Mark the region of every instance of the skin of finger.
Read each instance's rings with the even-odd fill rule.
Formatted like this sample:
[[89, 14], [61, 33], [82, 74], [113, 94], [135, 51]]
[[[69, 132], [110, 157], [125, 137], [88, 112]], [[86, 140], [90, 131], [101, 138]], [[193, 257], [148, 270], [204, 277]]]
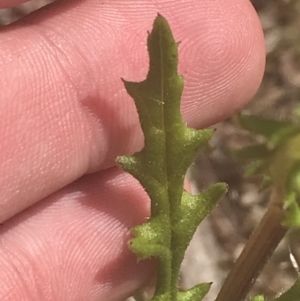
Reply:
[[28, 0], [27, 1], [21, 0], [0, 0], [0, 8], [5, 8], [15, 6], [22, 3], [28, 2]]
[[1, 228], [0, 263], [0, 300], [5, 301], [26, 300], [30, 301], [57, 300], [71, 301], [80, 300], [92, 301], [101, 300], [123, 300], [148, 281], [150, 276], [154, 271], [155, 263], [151, 260], [138, 261], [135, 255], [129, 250], [128, 243], [130, 236], [130, 228], [145, 221], [145, 216], [149, 216], [149, 203], [146, 194], [135, 179], [116, 168], [106, 171], [87, 176], [63, 189], [59, 192], [29, 208], [3, 224]]
[[181, 41], [179, 48], [179, 71], [185, 78], [182, 109], [184, 120], [189, 126], [202, 127], [222, 119], [245, 104], [255, 92], [261, 80], [264, 63], [264, 45], [259, 21], [249, 2], [240, 0], [198, 1], [125, 1], [75, 1], [61, 1], [22, 21], [3, 30], [1, 34], [0, 53], [1, 76], [0, 119], [1, 155], [0, 170], [0, 186], [3, 187], [0, 199], [0, 222], [6, 219], [85, 174], [113, 166], [116, 155], [132, 153], [142, 148], [143, 138], [134, 104], [125, 91], [120, 78], [136, 81], [144, 80], [147, 70], [146, 33], [150, 28], [158, 11], [170, 21], [176, 40]]

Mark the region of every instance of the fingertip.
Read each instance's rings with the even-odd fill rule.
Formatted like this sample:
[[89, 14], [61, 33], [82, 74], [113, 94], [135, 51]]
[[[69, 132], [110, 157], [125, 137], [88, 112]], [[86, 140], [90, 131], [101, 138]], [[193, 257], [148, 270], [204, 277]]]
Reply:
[[124, 300], [140, 287], [145, 285], [154, 272], [155, 265], [153, 260], [138, 260], [137, 256], [129, 249], [128, 242], [131, 236], [130, 229], [135, 226], [144, 222], [149, 214], [149, 199], [137, 180], [116, 168], [108, 171], [87, 176], [68, 186], [9, 220], [1, 227], [0, 266], [0, 300], [8, 300], [5, 296], [10, 296], [10, 300], [35, 300], [37, 290], [40, 301], [49, 300]]
[[263, 33], [260, 21], [257, 14], [249, 1], [231, 0], [233, 1], [219, 1], [217, 6], [210, 1], [204, 1], [204, 5], [200, 7], [202, 19], [195, 13], [190, 21], [180, 25], [183, 37], [181, 39], [185, 42], [180, 44], [180, 52], [179, 69], [185, 79], [185, 88], [183, 96], [182, 112], [189, 125], [197, 128], [211, 125], [227, 118], [248, 103], [257, 91], [262, 80], [265, 66], [265, 46]]
[[0, 8], [5, 8], [15, 6], [22, 3], [29, 1], [27, 0], [0, 0]]
[[2, 31], [0, 49], [3, 75], [0, 79], [3, 87], [0, 102], [0, 134], [3, 138], [0, 151], [2, 176], [0, 182], [2, 188], [0, 221], [5, 220], [41, 199], [86, 174], [113, 166], [117, 155], [134, 153], [143, 147], [143, 137], [133, 100], [127, 95], [120, 77], [138, 82], [145, 78], [148, 68], [146, 36], [158, 11], [167, 18], [177, 41], [182, 41], [179, 47], [179, 71], [185, 78], [185, 86], [182, 99], [182, 111], [184, 120], [189, 126], [201, 128], [224, 119], [248, 102], [257, 89], [262, 77], [264, 62], [264, 47], [262, 31], [256, 14], [248, 0], [212, 0], [169, 1], [141, 1], [133, 0], [124, 5], [123, 1], [103, 2], [96, 0], [75, 1], [59, 1], [51, 7], [29, 17], [16, 25], [10, 26]]

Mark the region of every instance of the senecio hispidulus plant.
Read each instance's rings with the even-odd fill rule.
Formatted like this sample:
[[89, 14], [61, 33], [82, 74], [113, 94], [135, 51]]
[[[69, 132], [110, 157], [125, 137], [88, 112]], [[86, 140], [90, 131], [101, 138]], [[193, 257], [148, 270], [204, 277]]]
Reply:
[[258, 144], [242, 148], [236, 152], [236, 156], [241, 159], [251, 160], [247, 171], [248, 175], [254, 175], [261, 174], [264, 176], [263, 187], [267, 188], [271, 186], [275, 188], [282, 202], [286, 212], [283, 224], [289, 227], [300, 227], [300, 211], [299, 207], [300, 193], [300, 124], [296, 124], [290, 121], [282, 121], [256, 116], [243, 115], [239, 117], [239, 121], [240, 125], [251, 133], [260, 135], [265, 138], [265, 142]]
[[[129, 82], [124, 80], [125, 89], [135, 102], [144, 136], [144, 148], [139, 152], [131, 156], [119, 156], [116, 161], [122, 169], [131, 174], [141, 183], [151, 200], [151, 217], [147, 222], [132, 229], [133, 236], [129, 244], [132, 251], [136, 253], [139, 259], [155, 257], [157, 261], [157, 279], [155, 293], [151, 301], [201, 301], [208, 291], [211, 284], [203, 283], [195, 286], [186, 291], [179, 291], [177, 286], [180, 267], [186, 249], [198, 225], [213, 208], [227, 189], [226, 183], [216, 183], [196, 197], [191, 195], [183, 189], [185, 174], [200, 148], [206, 145], [213, 134], [212, 129], [196, 130], [184, 125], [180, 111], [180, 103], [183, 86], [183, 78], [177, 73], [178, 57], [178, 45], [175, 41], [167, 21], [159, 14], [155, 19], [152, 31], [148, 34], [149, 71], [145, 80], [141, 82]], [[263, 173], [268, 184], [272, 185], [273, 191], [268, 209], [261, 222], [249, 240], [221, 289], [216, 301], [243, 301], [247, 295], [250, 287], [265, 263], [289, 228], [300, 227], [300, 211], [299, 207], [300, 191], [300, 126], [289, 122], [284, 122], [253, 116], [240, 116], [240, 124], [251, 132], [265, 137], [265, 143], [241, 149], [236, 153], [237, 157], [252, 160], [249, 170], [251, 174]], [[289, 291], [278, 297], [275, 301], [300, 301], [300, 281], [297, 281]], [[263, 296], [257, 296], [252, 301], [264, 301]]]
[[[253, 283], [269, 258], [275, 249], [288, 231], [293, 231], [300, 227], [300, 210], [299, 206], [300, 196], [300, 123], [289, 121], [281, 121], [259, 116], [241, 115], [237, 119], [242, 127], [247, 130], [253, 135], [259, 135], [263, 138], [264, 142], [239, 149], [234, 154], [236, 158], [250, 161], [247, 170], [248, 176], [257, 175], [263, 175], [262, 188], [270, 188], [272, 190], [267, 210], [262, 219], [247, 243], [238, 259], [229, 274], [216, 300], [217, 301], [241, 301], [245, 299]], [[275, 301], [300, 301], [300, 280], [297, 280], [293, 286], [285, 293], [273, 300]], [[258, 296], [252, 301], [266, 301], [262, 296]]]
[[210, 284], [200, 284], [184, 292], [179, 292], [177, 286], [180, 266], [186, 249], [198, 225], [212, 209], [218, 200], [226, 191], [226, 184], [218, 183], [210, 187], [200, 195], [194, 197], [185, 191], [183, 187], [185, 174], [189, 166], [193, 161], [200, 147], [206, 144], [213, 135], [213, 129], [197, 130], [186, 127], [182, 120], [180, 112], [180, 103], [183, 86], [183, 79], [177, 74], [178, 56], [178, 45], [174, 39], [168, 23], [162, 16], [158, 15], [155, 20], [152, 31], [148, 36], [148, 50], [150, 59], [148, 77], [140, 83], [124, 81], [125, 88], [135, 102], [144, 136], [144, 149], [132, 156], [122, 156], [117, 159], [118, 164], [127, 172], [131, 174], [141, 183], [151, 200], [151, 217], [148, 222], [136, 227], [132, 230], [134, 237], [130, 242], [130, 248], [141, 259], [153, 257], [157, 258], [157, 281], [155, 294], [152, 300], [159, 301], [200, 301], [208, 291]]
[[[264, 142], [258, 144], [245, 147], [236, 151], [235, 156], [240, 159], [246, 160], [250, 160], [247, 170], [248, 176], [257, 175], [263, 175], [262, 188], [271, 188], [272, 192], [267, 211], [259, 225], [247, 244], [251, 252], [256, 246], [257, 252], [253, 252], [252, 256], [256, 258], [257, 265], [254, 265], [257, 270], [253, 279], [255, 279], [265, 262], [289, 230], [291, 232], [300, 227], [300, 122], [284, 121], [258, 116], [242, 115], [238, 117], [239, 124], [251, 134], [259, 135], [264, 138]], [[296, 301], [300, 300], [300, 277], [289, 290], [274, 300], [276, 301]], [[265, 300], [261, 295], [253, 299], [253, 301], [263, 301]], [[263, 244], [270, 246], [262, 251], [259, 246]], [[248, 255], [246, 245], [244, 254]]]

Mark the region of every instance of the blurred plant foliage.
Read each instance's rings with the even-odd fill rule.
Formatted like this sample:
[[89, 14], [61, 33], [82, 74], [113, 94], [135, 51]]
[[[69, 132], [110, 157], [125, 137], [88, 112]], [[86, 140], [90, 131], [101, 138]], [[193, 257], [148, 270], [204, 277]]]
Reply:
[[266, 188], [272, 186], [276, 188], [283, 201], [283, 205], [286, 211], [286, 217], [283, 223], [289, 227], [300, 227], [300, 207], [299, 209], [300, 196], [300, 127], [298, 123], [283, 121], [257, 116], [241, 115], [239, 118], [239, 124], [253, 134], [258, 134], [264, 137], [266, 142], [242, 148], [235, 152], [235, 156], [240, 159], [251, 160], [247, 170], [247, 175], [254, 175], [261, 174], [265, 177], [261, 188]]
[[[239, 115], [238, 120], [240, 125], [254, 135], [260, 135], [264, 138], [264, 142], [255, 145], [251, 145], [237, 150], [234, 154], [236, 158], [250, 161], [247, 171], [247, 175], [263, 175], [264, 179], [262, 183], [262, 188], [271, 187], [276, 190], [281, 201], [280, 205], [286, 213], [282, 224], [288, 228], [299, 228], [300, 224], [300, 137], [299, 108], [294, 113], [296, 121], [282, 121], [264, 117], [251, 115]], [[293, 286], [286, 292], [273, 300], [276, 301], [296, 301], [300, 300], [300, 280], [297, 280]], [[257, 296], [251, 301], [267, 301], [261, 296]]]

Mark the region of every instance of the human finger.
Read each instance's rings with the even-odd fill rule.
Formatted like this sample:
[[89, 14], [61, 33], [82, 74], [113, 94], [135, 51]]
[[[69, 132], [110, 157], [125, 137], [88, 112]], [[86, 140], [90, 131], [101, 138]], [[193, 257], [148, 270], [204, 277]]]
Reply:
[[0, 187], [4, 187], [0, 198], [0, 222], [6, 219], [85, 174], [113, 166], [116, 155], [132, 153], [141, 149], [143, 142], [142, 134], [134, 104], [125, 91], [120, 78], [137, 81], [145, 79], [147, 71], [146, 32], [150, 29], [158, 11], [167, 18], [174, 32], [176, 40], [181, 41], [179, 52], [179, 71], [185, 78], [182, 108], [183, 116], [188, 125], [199, 128], [217, 122], [245, 104], [255, 92], [261, 79], [264, 65], [264, 45], [259, 21], [249, 2], [238, 0], [221, 0], [217, 3], [205, 0], [200, 3], [196, 0], [179, 2], [161, 1], [127, 1], [125, 6], [123, 1], [76, 0], [59, 2], [24, 20], [3, 30], [1, 34], [0, 53], [0, 64], [3, 75], [0, 79], [2, 89], [0, 100], [0, 135], [2, 139], [0, 150]]
[[152, 261], [137, 261], [136, 255], [131, 252], [128, 247], [128, 241], [130, 237], [130, 228], [145, 221], [145, 217], [149, 215], [149, 205], [148, 198], [137, 181], [117, 168], [113, 168], [107, 171], [93, 174], [85, 177], [29, 208], [3, 224], [0, 231], [1, 238], [0, 253], [0, 300], [5, 301], [18, 300], [31, 301], [62, 300], [66, 301], [83, 300], [124, 300], [148, 280], [155, 266]]
[[5, 8], [15, 6], [22, 3], [28, 2], [28, 0], [0, 0], [0, 8]]

